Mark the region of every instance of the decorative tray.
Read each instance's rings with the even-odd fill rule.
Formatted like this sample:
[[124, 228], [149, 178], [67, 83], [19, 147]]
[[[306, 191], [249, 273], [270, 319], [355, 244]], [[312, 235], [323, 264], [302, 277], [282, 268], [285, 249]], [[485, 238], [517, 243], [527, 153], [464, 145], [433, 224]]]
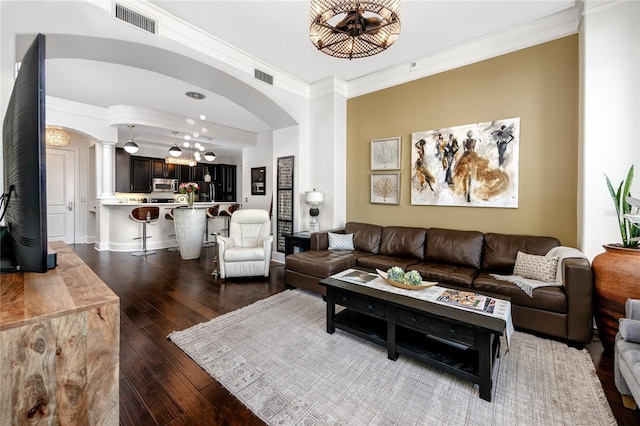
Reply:
[[378, 269], [376, 271], [381, 278], [388, 284], [396, 287], [411, 290], [418, 290], [428, 288], [434, 286], [438, 284], [437, 282], [433, 282], [423, 281], [421, 285], [411, 285], [403, 283], [390, 280], [387, 276], [387, 273]]

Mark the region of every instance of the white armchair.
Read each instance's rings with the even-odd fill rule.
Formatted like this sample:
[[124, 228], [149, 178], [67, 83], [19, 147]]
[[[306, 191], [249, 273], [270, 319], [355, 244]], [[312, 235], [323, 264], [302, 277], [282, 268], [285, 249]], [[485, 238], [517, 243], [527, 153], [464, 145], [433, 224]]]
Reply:
[[220, 278], [255, 276], [269, 276], [273, 237], [271, 233], [271, 221], [267, 211], [258, 209], [242, 209], [234, 212], [231, 217], [229, 225], [229, 237], [218, 236]]

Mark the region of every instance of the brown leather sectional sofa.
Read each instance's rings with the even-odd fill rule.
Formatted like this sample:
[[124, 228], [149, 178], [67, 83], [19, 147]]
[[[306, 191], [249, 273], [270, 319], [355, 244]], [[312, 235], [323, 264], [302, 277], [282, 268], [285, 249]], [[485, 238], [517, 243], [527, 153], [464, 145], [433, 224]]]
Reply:
[[384, 227], [370, 224], [350, 222], [338, 233], [353, 233], [354, 251], [328, 251], [328, 232], [319, 232], [311, 235], [311, 250], [286, 256], [285, 277], [288, 285], [324, 294], [326, 289], [318, 284], [321, 279], [355, 266], [385, 270], [393, 266], [399, 266], [406, 270], [418, 270], [425, 281], [433, 281], [511, 297], [513, 323], [516, 328], [541, 333], [580, 344], [591, 342], [593, 326], [593, 280], [591, 267], [587, 259], [567, 259], [563, 260], [564, 274], [564, 286], [544, 287], [535, 289], [531, 298], [515, 285], [492, 277], [490, 273], [505, 274], [512, 273], [518, 251], [544, 256], [551, 248], [561, 245], [554, 237], [514, 235], [430, 228], [397, 227], [393, 226]]

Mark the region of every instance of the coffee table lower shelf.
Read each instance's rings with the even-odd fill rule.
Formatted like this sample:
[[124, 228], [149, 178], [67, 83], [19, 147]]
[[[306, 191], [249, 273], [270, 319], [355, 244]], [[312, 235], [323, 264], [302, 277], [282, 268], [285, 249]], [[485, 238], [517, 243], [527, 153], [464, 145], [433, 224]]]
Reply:
[[[446, 343], [441, 339], [402, 327], [396, 327], [396, 356], [390, 359], [396, 359], [399, 353], [430, 365], [473, 383], [480, 383], [478, 363], [479, 356], [478, 351], [466, 346], [450, 342]], [[386, 348], [388, 344], [386, 337], [387, 333], [387, 321], [348, 309], [344, 309], [334, 317], [333, 324], [337, 328]]]

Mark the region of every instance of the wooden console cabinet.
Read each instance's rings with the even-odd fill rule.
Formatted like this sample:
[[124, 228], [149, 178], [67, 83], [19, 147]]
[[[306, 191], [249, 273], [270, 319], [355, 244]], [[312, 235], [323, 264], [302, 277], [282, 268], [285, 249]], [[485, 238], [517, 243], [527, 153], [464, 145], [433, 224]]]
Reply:
[[0, 424], [118, 425], [119, 421], [119, 332], [120, 318], [119, 299], [79, 257], [63, 242], [50, 243], [50, 248], [57, 252], [58, 267], [44, 274], [28, 273], [0, 274]]

